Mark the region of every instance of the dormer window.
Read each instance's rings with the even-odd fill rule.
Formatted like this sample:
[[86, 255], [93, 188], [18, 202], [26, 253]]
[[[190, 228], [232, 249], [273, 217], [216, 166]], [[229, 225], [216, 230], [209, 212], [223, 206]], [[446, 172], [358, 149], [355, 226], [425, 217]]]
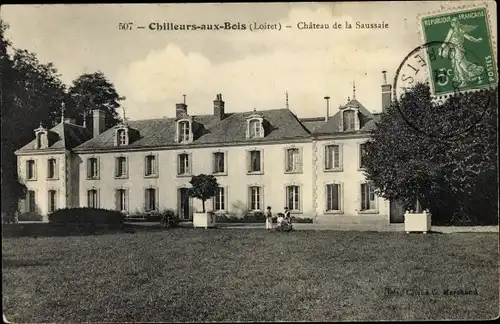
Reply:
[[43, 149], [49, 147], [47, 131], [41, 124], [39, 128], [35, 130], [35, 135], [36, 139], [35, 144], [35, 149]]
[[115, 135], [116, 140], [115, 141], [116, 146], [125, 146], [129, 144], [129, 132], [127, 127], [121, 127], [116, 130]]
[[183, 119], [178, 121], [177, 122], [177, 131], [176, 142], [179, 143], [189, 143], [193, 141], [192, 121], [189, 119]]
[[258, 120], [251, 120], [249, 126], [250, 126], [250, 130], [249, 137], [252, 138], [257, 138], [261, 137], [261, 122]]
[[121, 129], [117, 131], [118, 137], [118, 145], [126, 145], [126, 133], [124, 129]]
[[185, 142], [189, 141], [190, 130], [189, 127], [189, 122], [187, 121], [181, 121], [183, 122], [179, 122], [179, 129], [180, 127], [179, 134], [179, 141], [181, 142]]
[[36, 133], [36, 148], [39, 149], [41, 148], [42, 144], [42, 133], [38, 133], [37, 135]]
[[348, 108], [342, 111], [342, 117], [341, 121], [342, 125], [341, 130], [346, 132], [359, 130], [360, 126], [358, 114], [358, 109], [356, 108]]
[[351, 131], [355, 130], [355, 112], [352, 110], [347, 110], [343, 112], [343, 123], [344, 131]]
[[264, 136], [263, 118], [261, 115], [257, 114], [255, 110], [253, 114], [247, 118], [247, 125], [246, 138], [248, 139], [263, 138]]

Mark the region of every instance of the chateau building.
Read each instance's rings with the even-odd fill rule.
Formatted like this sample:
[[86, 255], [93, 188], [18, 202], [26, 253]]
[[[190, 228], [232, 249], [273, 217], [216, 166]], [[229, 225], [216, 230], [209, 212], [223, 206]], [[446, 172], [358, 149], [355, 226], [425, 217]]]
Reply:
[[[312, 218], [317, 222], [363, 219], [386, 222], [391, 219], [389, 202], [377, 196], [371, 183], [367, 181], [363, 173], [363, 146], [380, 115], [371, 112], [355, 99], [355, 90], [352, 97], [335, 115], [329, 117], [328, 108], [325, 117], [300, 119], [288, 109], [256, 110], [245, 112], [226, 112], [222, 95], [218, 94], [213, 102], [213, 113], [209, 115], [190, 115], [185, 102], [175, 105], [175, 118], [126, 121], [105, 130], [104, 114], [100, 109], [93, 110], [93, 134], [86, 128], [66, 119], [51, 129], [39, 128], [35, 130], [35, 139], [17, 151], [19, 179], [29, 188], [26, 198], [19, 203], [20, 212], [35, 212], [41, 214], [47, 222], [47, 214], [56, 209], [68, 207], [95, 207], [120, 210], [129, 213], [175, 209], [182, 219], [190, 220], [194, 211], [201, 209], [201, 202], [187, 196], [191, 176], [203, 173], [215, 175], [220, 186], [216, 196], [206, 206], [218, 213], [241, 215], [255, 211], [264, 211], [268, 205], [277, 213], [287, 206], [293, 216]], [[391, 86], [385, 82], [382, 87], [382, 108], [391, 102]]]

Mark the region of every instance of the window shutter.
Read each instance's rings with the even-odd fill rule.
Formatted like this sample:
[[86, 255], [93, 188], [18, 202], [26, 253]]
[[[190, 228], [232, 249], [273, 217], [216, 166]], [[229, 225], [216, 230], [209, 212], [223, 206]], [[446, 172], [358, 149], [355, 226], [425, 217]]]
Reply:
[[297, 167], [299, 172], [303, 172], [303, 165], [302, 160], [303, 162], [303, 157], [302, 148], [299, 148], [297, 154]]
[[247, 168], [247, 172], [250, 172], [252, 170], [251, 167], [251, 151], [247, 150], [246, 152]]
[[115, 189], [115, 209], [119, 211], [120, 211], [120, 207], [121, 201], [120, 193], [121, 193], [119, 189]]
[[149, 155], [146, 155], [144, 158], [144, 174], [146, 177], [149, 173], [148, 172], [148, 165]]
[[264, 173], [264, 151], [263, 149], [259, 151], [260, 163], [260, 172]]
[[119, 175], [119, 158], [115, 158], [115, 176], [118, 177]]
[[129, 211], [129, 189], [126, 189], [125, 194], [126, 195], [125, 200], [126, 205], [125, 208], [126, 211]]
[[192, 174], [192, 153], [188, 153], [190, 154], [187, 154], [188, 162], [188, 174]]
[[145, 189], [144, 192], [144, 201], [145, 211], [149, 211], [150, 209], [149, 198], [148, 200], [149, 196], [148, 193], [148, 189]]
[[361, 210], [367, 209], [365, 207], [365, 205], [366, 196], [365, 189], [366, 185], [365, 184], [361, 184]]

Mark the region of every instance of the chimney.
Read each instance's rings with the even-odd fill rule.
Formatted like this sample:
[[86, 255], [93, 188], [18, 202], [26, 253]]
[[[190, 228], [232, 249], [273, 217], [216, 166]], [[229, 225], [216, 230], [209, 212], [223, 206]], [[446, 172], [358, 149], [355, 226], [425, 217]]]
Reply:
[[327, 122], [329, 118], [329, 101], [330, 97], [329, 96], [325, 96], [324, 99], [325, 99], [327, 104], [326, 107], [326, 111], [325, 122]]
[[76, 120], [73, 118], [64, 118], [64, 123], [67, 123], [76, 124]]
[[386, 112], [386, 109], [391, 103], [392, 98], [391, 97], [392, 86], [391, 85], [387, 83], [387, 77], [386, 75], [387, 71], [382, 71], [383, 75], [383, 83], [381, 87], [382, 87], [382, 112]]
[[225, 115], [224, 102], [222, 99], [222, 94], [217, 94], [215, 100], [213, 101], [214, 115], [216, 119], [220, 120], [224, 119]]
[[184, 93], [183, 98], [183, 103], [180, 103], [176, 104], [176, 118], [187, 116], [187, 109], [186, 100], [186, 96]]
[[105, 128], [105, 116], [104, 111], [103, 111], [99, 109], [95, 109], [94, 111], [93, 109], [93, 137], [96, 137], [103, 132], [104, 132]]

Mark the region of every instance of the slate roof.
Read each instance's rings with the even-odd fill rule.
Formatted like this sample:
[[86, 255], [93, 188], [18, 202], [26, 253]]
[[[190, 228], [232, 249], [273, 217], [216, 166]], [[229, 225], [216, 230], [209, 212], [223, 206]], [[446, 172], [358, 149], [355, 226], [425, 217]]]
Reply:
[[[66, 122], [62, 122], [47, 131], [50, 133], [54, 133], [56, 135], [56, 139], [48, 148], [42, 149], [36, 149], [36, 151], [47, 150], [70, 150], [92, 138], [92, 134], [90, 130], [82, 126]], [[35, 145], [36, 139], [33, 140], [18, 150], [17, 152], [30, 151], [35, 150]]]
[[311, 133], [314, 135], [324, 135], [338, 133], [346, 133], [348, 132], [338, 130], [339, 128], [342, 116], [342, 111], [346, 108], [350, 106], [355, 106], [358, 108], [360, 115], [360, 129], [349, 133], [355, 133], [371, 131], [375, 128], [376, 123], [379, 119], [379, 114], [373, 114], [367, 109], [358, 101], [356, 99], [352, 99], [345, 105], [340, 107], [338, 112], [334, 116], [330, 117], [328, 121], [319, 127], [318, 127]]
[[322, 126], [325, 122], [325, 118], [323, 117], [315, 117], [313, 118], [301, 118], [300, 121], [305, 128], [310, 132], [312, 133], [312, 132]]
[[[310, 137], [309, 131], [289, 109], [275, 109], [256, 112], [264, 118], [264, 127], [266, 134], [265, 138], [246, 140], [246, 118], [255, 112], [242, 112], [226, 114], [225, 118], [220, 121], [213, 115], [202, 115], [192, 116], [193, 121], [201, 125], [194, 138], [193, 144], [221, 144], [247, 141], [253, 143], [282, 140], [305, 139]], [[138, 148], [189, 145], [191, 144], [176, 144], [174, 140], [176, 135], [176, 118], [163, 118], [146, 120], [128, 121], [127, 125], [138, 132], [139, 136], [128, 144], [126, 148]], [[111, 128], [94, 138], [78, 146], [75, 150], [84, 150], [115, 148], [114, 143], [115, 129]]]

